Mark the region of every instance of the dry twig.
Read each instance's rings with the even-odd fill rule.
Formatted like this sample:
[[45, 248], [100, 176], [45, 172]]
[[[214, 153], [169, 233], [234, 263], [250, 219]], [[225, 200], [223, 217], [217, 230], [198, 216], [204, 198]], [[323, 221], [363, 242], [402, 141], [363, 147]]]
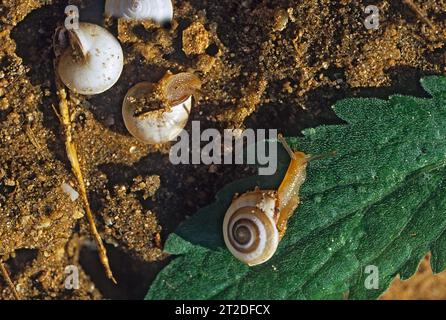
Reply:
[[434, 24], [432, 22], [427, 16], [420, 8], [420, 7], [411, 0], [403, 0], [403, 2], [411, 8], [423, 22], [427, 24], [432, 30], [435, 30]]
[[13, 283], [5, 266], [2, 260], [0, 258], [0, 270], [3, 277], [10, 288], [16, 300], [21, 300], [21, 299]]
[[80, 190], [80, 194], [85, 207], [88, 221], [90, 226], [90, 230], [98, 247], [99, 257], [108, 278], [116, 284], [117, 283], [114, 277], [111, 269], [109, 263], [106, 250], [101, 237], [98, 232], [93, 214], [90, 207], [85, 184], [81, 168], [80, 167], [77, 151], [73, 141], [72, 132], [71, 120], [66, 91], [65, 87], [56, 74], [57, 94], [59, 98], [59, 114], [56, 113], [64, 128], [65, 136], [65, 144], [67, 155], [71, 164], [72, 170], [77, 180]]

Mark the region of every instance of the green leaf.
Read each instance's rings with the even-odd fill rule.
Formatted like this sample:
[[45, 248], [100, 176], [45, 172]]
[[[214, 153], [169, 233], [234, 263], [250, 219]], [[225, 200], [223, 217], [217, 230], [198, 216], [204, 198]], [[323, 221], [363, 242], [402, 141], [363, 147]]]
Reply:
[[[347, 297], [351, 299], [374, 299], [383, 293], [396, 275], [407, 278], [413, 274], [420, 260], [427, 252], [432, 251], [432, 265], [435, 272], [441, 272], [446, 266], [446, 78], [435, 76], [422, 79], [422, 86], [433, 98], [425, 99], [395, 95], [386, 100], [370, 99], [351, 99], [338, 102], [334, 107], [336, 114], [348, 124], [305, 130], [303, 138], [288, 138], [291, 147], [309, 154], [317, 154], [337, 150], [337, 156], [313, 162], [308, 166], [307, 179], [301, 191], [302, 201], [294, 216], [290, 219], [287, 233], [273, 258], [265, 264], [254, 267], [247, 267], [234, 258], [225, 247], [221, 231], [223, 217], [234, 195], [259, 187], [264, 189], [277, 188], [289, 161], [283, 149], [279, 155], [280, 163], [278, 173], [272, 177], [253, 177], [228, 185], [218, 193], [216, 202], [201, 210], [169, 237], [165, 250], [177, 256], [158, 276], [147, 294], [147, 299], [341, 299]], [[365, 282], [370, 275], [364, 272], [367, 266], [377, 266], [379, 273], [379, 289], [366, 289]]]

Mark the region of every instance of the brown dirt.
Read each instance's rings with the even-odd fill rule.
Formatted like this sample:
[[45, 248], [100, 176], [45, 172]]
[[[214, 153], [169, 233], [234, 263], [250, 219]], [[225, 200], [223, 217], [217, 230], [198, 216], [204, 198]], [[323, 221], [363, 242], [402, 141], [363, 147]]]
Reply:
[[[166, 29], [147, 23], [142, 24], [108, 21], [107, 26], [121, 41], [126, 54], [125, 70], [118, 84], [106, 93], [93, 97], [71, 96], [79, 105], [72, 111], [75, 136], [90, 197], [100, 232], [108, 245], [111, 263], [120, 285], [114, 286], [106, 280], [94, 250], [80, 200], [74, 202], [60, 189], [63, 182], [76, 186], [65, 152], [61, 127], [52, 107], [57, 104], [52, 63], [51, 37], [57, 25], [64, 21], [64, 9], [69, 1], [4, 0], [0, 6], [0, 256], [7, 260], [7, 266], [21, 296], [30, 299], [58, 299], [142, 298], [157, 273], [169, 260], [162, 252], [162, 243], [177, 226], [198, 209], [212, 202], [215, 194], [221, 187], [235, 179], [253, 174], [250, 168], [230, 166], [172, 166], [168, 159], [169, 146], [148, 147], [140, 144], [126, 132], [121, 116], [120, 106], [127, 90], [139, 81], [158, 81], [167, 70], [196, 72], [203, 82], [202, 92], [193, 111], [192, 120], [200, 120], [203, 128], [277, 128], [286, 135], [297, 135], [306, 127], [339, 122], [329, 107], [338, 99], [355, 96], [386, 96], [392, 93], [423, 95], [417, 80], [424, 74], [445, 74], [446, 0], [416, 1], [432, 22], [434, 29], [422, 23], [415, 13], [400, 0], [353, 1], [231, 0], [210, 1], [202, 0], [175, 1], [175, 21]], [[395, 283], [384, 298], [446, 298], [446, 276], [432, 277], [424, 263], [423, 271], [413, 282]], [[102, 23], [100, 1], [77, 1], [69, 2], [82, 7], [81, 20]], [[74, 264], [81, 269], [81, 289], [76, 291], [64, 290], [64, 267]], [[366, 16], [363, 7], [373, 3], [381, 9], [381, 24], [379, 30], [366, 30], [362, 23]], [[11, 299], [13, 294], [0, 278], [0, 298]]]
[[428, 254], [422, 261], [416, 274], [408, 280], [402, 281], [397, 277], [385, 294], [381, 296], [381, 300], [392, 300], [396, 299], [401, 300], [446, 300], [446, 271], [436, 275], [433, 275], [430, 265], [430, 257]]

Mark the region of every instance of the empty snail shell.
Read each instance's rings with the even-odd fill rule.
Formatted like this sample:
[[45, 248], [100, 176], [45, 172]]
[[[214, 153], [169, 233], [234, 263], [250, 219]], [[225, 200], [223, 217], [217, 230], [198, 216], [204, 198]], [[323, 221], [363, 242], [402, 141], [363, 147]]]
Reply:
[[105, 15], [111, 17], [123, 18], [129, 20], [153, 20], [159, 23], [164, 23], [172, 21], [173, 17], [173, 6], [171, 0], [106, 0]]
[[225, 215], [223, 225], [223, 235], [225, 243], [229, 250], [237, 259], [250, 266], [259, 265], [269, 260], [274, 254], [280, 241], [285, 234], [288, 220], [293, 214], [299, 204], [299, 195], [300, 189], [306, 178], [306, 169], [309, 161], [326, 156], [311, 157], [301, 152], [293, 152], [282, 137], [280, 139], [291, 156], [291, 162], [284, 178], [278, 190], [257, 190], [245, 193], [233, 200]]
[[192, 96], [200, 88], [201, 84], [200, 80], [194, 75], [190, 73], [182, 73], [175, 75], [169, 73], [158, 83], [142, 82], [131, 88], [124, 99], [123, 106], [123, 116], [124, 122], [129, 132], [140, 141], [146, 144], [162, 144], [173, 140], [179, 135], [186, 125], [188, 121], [192, 106]]
[[[56, 41], [63, 46], [63, 50], [55, 51], [61, 55], [58, 58], [57, 71], [63, 83], [71, 90], [80, 94], [89, 95], [99, 94], [111, 88], [118, 80], [122, 72], [124, 63], [124, 55], [120, 44], [116, 38], [105, 29], [97, 25], [89, 23], [80, 23], [78, 29], [68, 30], [64, 29], [56, 35]], [[63, 35], [68, 34], [69, 45]]]

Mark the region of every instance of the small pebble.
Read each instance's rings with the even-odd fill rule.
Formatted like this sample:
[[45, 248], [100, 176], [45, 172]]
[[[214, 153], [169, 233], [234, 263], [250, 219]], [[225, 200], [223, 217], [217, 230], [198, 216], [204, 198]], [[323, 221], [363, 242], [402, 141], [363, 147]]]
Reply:
[[74, 210], [73, 214], [73, 218], [76, 220], [82, 219], [84, 216], [84, 212], [82, 210], [78, 209]]
[[9, 187], [13, 187], [16, 186], [16, 182], [14, 180], [10, 179], [6, 179], [4, 183], [5, 185]]
[[68, 184], [67, 183], [63, 183], [61, 187], [63, 191], [64, 192], [68, 195], [69, 195], [72, 202], [76, 201], [79, 197], [79, 193], [73, 188]]
[[50, 219], [46, 218], [45, 218], [37, 225], [37, 229], [46, 229], [50, 227], [51, 225], [52, 224]]
[[133, 154], [137, 152], [137, 147], [136, 146], [132, 146], [129, 150], [130, 153]]

